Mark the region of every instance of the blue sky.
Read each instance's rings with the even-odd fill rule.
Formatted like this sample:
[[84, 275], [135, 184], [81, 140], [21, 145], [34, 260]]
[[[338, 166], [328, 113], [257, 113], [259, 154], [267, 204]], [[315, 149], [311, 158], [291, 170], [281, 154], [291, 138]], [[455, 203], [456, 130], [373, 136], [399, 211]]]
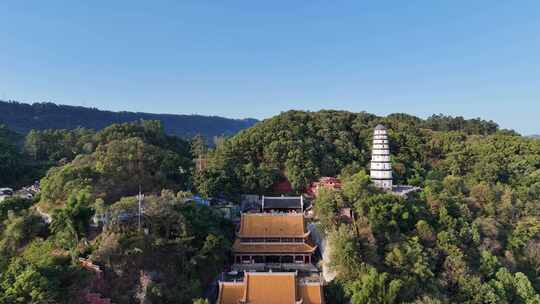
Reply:
[[41, 101], [90, 106], [104, 109], [187, 114], [195, 113], [240, 118], [246, 117], [265, 118], [290, 109], [318, 110], [325, 109], [363, 110], [381, 115], [397, 112], [404, 112], [424, 117], [436, 113], [493, 119], [503, 127], [515, 129], [525, 134], [540, 133], [538, 119], [540, 112], [540, 1], [240, 1], [75, 1], [30, 1], [6, 0], [0, 2], [0, 68], [0, 98], [30, 102]]

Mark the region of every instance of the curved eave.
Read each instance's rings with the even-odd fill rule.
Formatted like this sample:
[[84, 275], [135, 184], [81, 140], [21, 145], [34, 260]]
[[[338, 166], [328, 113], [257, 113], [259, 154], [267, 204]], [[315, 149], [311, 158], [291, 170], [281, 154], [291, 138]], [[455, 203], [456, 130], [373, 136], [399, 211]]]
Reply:
[[305, 238], [309, 237], [309, 236], [311, 232], [309, 231], [307, 231], [307, 232], [301, 235], [266, 235], [251, 235], [243, 234], [237, 231], [235, 235], [239, 238]]
[[248, 254], [292, 254], [296, 253], [301, 254], [307, 254], [305, 253], [313, 254], [316, 250], [318, 246], [312, 246], [308, 244], [302, 243], [242, 243], [236, 242], [233, 246], [233, 253]]

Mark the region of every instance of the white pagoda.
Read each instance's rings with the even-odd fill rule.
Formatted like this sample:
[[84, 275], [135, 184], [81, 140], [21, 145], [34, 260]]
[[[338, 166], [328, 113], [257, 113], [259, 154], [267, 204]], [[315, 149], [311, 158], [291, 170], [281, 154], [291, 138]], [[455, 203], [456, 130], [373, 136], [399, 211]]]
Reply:
[[392, 190], [393, 187], [392, 170], [390, 159], [390, 153], [388, 137], [388, 133], [386, 127], [380, 124], [375, 127], [374, 131], [370, 172], [370, 177], [376, 187], [387, 190]]

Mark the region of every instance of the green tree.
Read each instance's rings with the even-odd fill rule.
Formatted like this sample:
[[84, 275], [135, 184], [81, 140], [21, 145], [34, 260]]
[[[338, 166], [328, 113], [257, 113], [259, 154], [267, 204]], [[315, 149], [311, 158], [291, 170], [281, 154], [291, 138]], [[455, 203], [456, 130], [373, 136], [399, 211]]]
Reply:
[[537, 235], [540, 231], [540, 220], [535, 217], [525, 217], [519, 221], [510, 235], [508, 241], [511, 248], [518, 249], [522, 248], [526, 245], [528, 241]]
[[24, 160], [23, 155], [18, 150], [15, 144], [14, 135], [5, 125], [0, 124], [0, 185], [15, 185], [17, 181], [24, 173], [25, 168], [23, 164]]
[[43, 275], [39, 272], [37, 268], [32, 265], [26, 263], [20, 259], [15, 259], [10, 265], [6, 272], [0, 276], [0, 302], [5, 303], [35, 304], [50, 303], [55, 303], [53, 295], [50, 291], [52, 288], [50, 281]]
[[[0, 231], [0, 254], [9, 257], [14, 255], [25, 245], [44, 230], [45, 224], [40, 216], [31, 211], [22, 211], [17, 214], [9, 210], [7, 218], [2, 225], [2, 231]], [[2, 265], [0, 265], [0, 270], [2, 269]]]
[[434, 277], [434, 274], [430, 268], [430, 262], [428, 256], [423, 247], [420, 243], [418, 237], [413, 237], [406, 242], [394, 247], [386, 256], [385, 263], [402, 276], [406, 276], [410, 275], [414, 276], [416, 281], [420, 283], [427, 283], [427, 281]]
[[338, 276], [344, 279], [349, 279], [354, 277], [360, 273], [364, 267], [364, 264], [360, 255], [360, 244], [358, 239], [354, 235], [352, 231], [346, 225], [342, 225], [336, 230], [331, 232], [328, 237], [329, 241], [329, 246], [331, 247], [330, 262], [329, 267], [337, 272]]
[[90, 196], [88, 191], [79, 191], [81, 192], [71, 194], [64, 208], [55, 209], [52, 216], [51, 229], [53, 233], [55, 233], [58, 241], [61, 246], [69, 251], [73, 262], [75, 262], [78, 255], [78, 247], [80, 239], [85, 236], [90, 219], [93, 214], [93, 210], [89, 206], [90, 202], [89, 200]]
[[366, 274], [360, 276], [360, 278], [354, 281], [347, 286], [346, 289], [351, 298], [351, 303], [356, 304], [388, 304], [397, 303], [398, 296], [402, 285], [401, 281], [396, 279], [392, 280], [389, 277], [387, 273], [379, 273], [375, 268], [370, 268]]
[[489, 251], [483, 250], [481, 253], [481, 257], [479, 270], [484, 276], [488, 277], [488, 278], [493, 276], [497, 271], [500, 267], [499, 261], [498, 260], [496, 256], [492, 255]]
[[506, 268], [500, 268], [494, 279], [489, 282], [489, 283], [494, 289], [500, 300], [506, 303], [516, 303], [535, 304], [540, 303], [540, 296], [534, 289], [528, 278], [524, 274], [519, 272], [512, 275]]
[[329, 231], [335, 228], [337, 224], [337, 219], [339, 212], [339, 208], [343, 206], [343, 202], [341, 196], [337, 191], [330, 189], [323, 188], [318, 190], [317, 196], [313, 203], [313, 208], [315, 215], [318, 219], [324, 231]]

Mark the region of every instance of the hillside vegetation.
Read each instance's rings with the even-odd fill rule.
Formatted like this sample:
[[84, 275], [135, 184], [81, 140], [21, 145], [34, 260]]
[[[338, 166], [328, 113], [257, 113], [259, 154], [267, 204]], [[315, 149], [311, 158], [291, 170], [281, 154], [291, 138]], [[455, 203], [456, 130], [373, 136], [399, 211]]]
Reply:
[[[208, 167], [195, 177], [197, 189], [208, 195], [225, 194], [233, 198], [242, 193], [270, 193], [274, 182], [288, 178], [297, 194], [318, 177], [339, 175], [343, 183], [343, 191], [323, 191], [313, 204], [320, 229], [327, 237], [332, 248], [329, 264], [339, 275], [326, 289], [328, 302], [337, 303], [487, 303], [540, 303], [540, 208], [540, 141], [519, 136], [514, 131], [500, 130], [495, 123], [479, 120], [468, 120], [437, 115], [424, 120], [404, 114], [395, 114], [384, 118], [365, 113], [353, 113], [337, 111], [305, 112], [290, 111], [241, 132], [208, 154]], [[422, 191], [406, 199], [381, 192], [371, 186], [367, 172], [373, 128], [380, 122], [388, 127], [396, 183], [421, 186]], [[344, 206], [354, 211], [354, 222], [349, 224], [339, 220], [340, 210]]]
[[38, 103], [30, 104], [14, 102], [0, 101], [0, 121], [10, 126], [12, 130], [25, 135], [31, 130], [60, 129], [75, 129], [80, 127], [89, 129], [100, 130], [112, 124], [131, 122], [141, 120], [156, 120], [161, 121], [167, 134], [187, 138], [200, 134], [211, 141], [216, 136], [229, 136], [235, 134], [240, 130], [247, 128], [255, 124], [258, 120], [252, 119], [231, 119], [214, 116], [188, 115], [158, 114], [131, 112], [114, 112], [78, 106], [58, 105], [51, 103]]
[[[87, 129], [33, 131], [28, 133], [23, 145], [15, 146], [9, 136], [17, 136], [4, 127], [0, 129], [3, 163], [0, 169], [13, 183], [39, 171], [34, 166], [51, 169], [41, 175], [42, 194], [33, 201], [12, 198], [0, 203], [0, 303], [83, 303], [81, 294], [91, 291], [112, 299], [114, 303], [188, 303], [204, 295], [205, 288], [228, 263], [234, 227], [214, 209], [188, 201], [193, 194], [228, 197], [235, 202], [241, 193], [271, 194], [274, 182], [289, 180], [296, 195], [320, 176], [340, 176], [343, 186], [341, 191], [322, 191], [314, 203], [316, 224], [333, 249], [328, 265], [339, 274], [325, 289], [328, 303], [540, 303], [540, 141], [523, 137], [510, 130], [500, 130], [494, 122], [436, 115], [424, 120], [403, 113], [380, 117], [371, 114], [336, 111], [307, 112], [289, 111], [247, 129], [209, 149], [200, 137], [189, 142], [166, 134], [159, 121], [141, 121], [112, 125], [97, 132]], [[389, 127], [395, 183], [417, 185], [423, 190], [405, 199], [373, 189], [367, 172], [373, 127], [380, 123]], [[103, 268], [101, 281], [78, 262], [78, 258], [88, 258]], [[341, 222], [339, 215], [342, 207], [351, 208], [354, 214], [353, 222]], [[139, 227], [137, 193], [141, 184], [145, 195]], [[200, 172], [195, 172], [192, 158], [202, 156], [208, 165]], [[39, 212], [48, 212], [53, 222], [47, 224]], [[98, 228], [90, 225], [93, 217], [102, 222]]]
[[22, 146], [24, 142], [25, 137], [13, 131], [3, 124], [0, 124], [0, 187], [18, 187], [31, 184], [42, 176], [51, 165], [47, 162], [35, 162], [24, 150]]
[[[13, 154], [40, 162], [50, 162], [55, 164], [41, 181], [41, 194], [33, 201], [12, 197], [0, 202], [0, 303], [85, 303], [84, 294], [96, 291], [118, 303], [190, 303], [192, 299], [202, 296], [205, 287], [226, 264], [233, 232], [232, 224], [214, 210], [187, 201], [192, 195], [188, 190], [191, 184], [192, 158], [190, 143], [179, 138], [166, 135], [159, 121], [140, 121], [138, 122], [112, 125], [96, 133], [85, 129], [33, 131], [26, 137], [25, 154], [12, 145]], [[100, 276], [80, 267], [79, 257], [89, 258], [102, 267], [104, 273]], [[134, 196], [139, 190], [139, 184], [145, 194], [140, 226], [138, 220], [138, 201]], [[93, 216], [101, 220], [99, 228], [90, 226]], [[46, 211], [53, 220], [48, 225], [42, 216]], [[6, 167], [6, 173], [14, 168]]]
[[[197, 177], [197, 189], [210, 196], [223, 193], [232, 196], [242, 193], [267, 193], [274, 182], [286, 177], [291, 183], [295, 191], [299, 192], [311, 182], [321, 176], [335, 176], [343, 171], [352, 172], [367, 167], [370, 157], [370, 151], [372, 128], [380, 122], [390, 128], [390, 141], [394, 165], [396, 182], [420, 185], [431, 169], [447, 170], [458, 170], [455, 163], [468, 161], [470, 166], [474, 166], [477, 172], [486, 169], [474, 159], [486, 142], [501, 139], [520, 142], [525, 141], [512, 131], [499, 131], [496, 123], [478, 119], [468, 120], [437, 115], [424, 120], [405, 114], [393, 114], [383, 118], [363, 112], [355, 113], [338, 111], [302, 112], [290, 111], [267, 120], [249, 129], [243, 131], [209, 153], [209, 167]], [[491, 157], [498, 162], [504, 162], [504, 155], [498, 151], [497, 155]], [[473, 141], [479, 145], [470, 146]]]
[[[67, 138], [73, 138], [83, 142], [74, 145], [64, 144], [59, 147], [69, 147], [75, 149], [79, 146], [83, 149], [72, 154], [78, 155], [70, 162], [62, 166], [52, 168], [42, 180], [41, 184], [42, 192], [40, 204], [47, 207], [62, 205], [71, 194], [83, 191], [89, 194], [92, 200], [99, 198], [107, 203], [112, 203], [124, 196], [135, 195], [139, 189], [139, 185], [144, 187], [145, 192], [159, 192], [163, 189], [184, 190], [189, 186], [192, 163], [192, 158], [189, 143], [179, 138], [167, 136], [164, 132], [161, 124], [156, 121], [142, 121], [138, 123], [112, 125], [91, 136], [68, 136], [72, 133], [67, 132]], [[26, 148], [30, 149], [30, 142], [31, 138], [29, 133]], [[89, 134], [80, 130], [74, 130], [80, 133]], [[45, 147], [52, 147], [47, 143]]]

